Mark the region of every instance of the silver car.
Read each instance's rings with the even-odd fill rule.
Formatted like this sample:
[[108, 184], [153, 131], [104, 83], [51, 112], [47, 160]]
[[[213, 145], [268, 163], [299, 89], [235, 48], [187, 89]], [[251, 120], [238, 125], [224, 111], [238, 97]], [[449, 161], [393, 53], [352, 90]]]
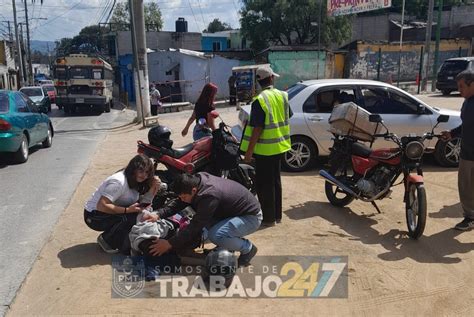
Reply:
[[[313, 164], [318, 156], [328, 156], [332, 142], [333, 135], [329, 131], [329, 125], [328, 120], [334, 105], [347, 102], [353, 102], [370, 112], [380, 114], [390, 130], [400, 136], [407, 135], [411, 133], [420, 135], [431, 130], [440, 114], [450, 115], [449, 121], [439, 125], [439, 131], [451, 129], [461, 125], [460, 112], [432, 107], [404, 91], [391, 85], [376, 81], [348, 79], [329, 79], [327, 80], [312, 80], [300, 82], [288, 89], [289, 101], [294, 114], [290, 120], [292, 148], [285, 156], [283, 167], [290, 171], [303, 171], [309, 169]], [[459, 160], [460, 148], [460, 139], [456, 138], [448, 142], [434, 139], [425, 143], [428, 152], [434, 152], [437, 162], [443, 166], [456, 166]], [[239, 125], [234, 127], [232, 131], [237, 137], [241, 136], [244, 127], [248, 120], [250, 112], [250, 104], [240, 109], [239, 118]], [[388, 147], [394, 146], [387, 141], [376, 139], [373, 148]]]

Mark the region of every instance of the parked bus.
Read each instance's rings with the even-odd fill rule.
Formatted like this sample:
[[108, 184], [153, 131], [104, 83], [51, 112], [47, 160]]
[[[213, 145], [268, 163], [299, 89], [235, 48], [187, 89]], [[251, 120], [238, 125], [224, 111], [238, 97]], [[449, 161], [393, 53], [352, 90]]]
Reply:
[[54, 67], [54, 84], [57, 92], [56, 103], [59, 109], [64, 108], [65, 113], [69, 114], [75, 112], [78, 107], [84, 108], [88, 108], [92, 107], [101, 111], [110, 112], [110, 108], [113, 107], [112, 93], [113, 87], [113, 70], [111, 65], [101, 58], [89, 56], [85, 54], [71, 54], [64, 57], [60, 57], [55, 60]]

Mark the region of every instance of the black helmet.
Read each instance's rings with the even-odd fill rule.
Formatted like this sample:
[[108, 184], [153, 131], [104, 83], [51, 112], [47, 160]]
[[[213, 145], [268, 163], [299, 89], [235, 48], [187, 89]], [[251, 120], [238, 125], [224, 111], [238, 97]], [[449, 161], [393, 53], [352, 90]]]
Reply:
[[174, 141], [170, 140], [171, 131], [168, 127], [159, 125], [157, 125], [150, 129], [148, 133], [148, 140], [151, 145], [158, 147], [162, 147], [166, 148], [171, 149], [173, 142]]
[[205, 267], [203, 273], [203, 278], [206, 283], [210, 283], [210, 276], [222, 276], [225, 280], [224, 286], [228, 287], [230, 286], [237, 270], [237, 260], [234, 254], [226, 249], [216, 248], [208, 253], [206, 257], [205, 263]]

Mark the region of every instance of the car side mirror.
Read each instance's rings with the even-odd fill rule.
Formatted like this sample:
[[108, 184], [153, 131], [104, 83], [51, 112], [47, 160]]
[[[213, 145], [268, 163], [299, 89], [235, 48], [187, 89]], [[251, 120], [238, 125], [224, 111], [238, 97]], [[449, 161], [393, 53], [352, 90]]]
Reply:
[[418, 114], [424, 114], [426, 113], [426, 109], [425, 105], [419, 104], [421, 105], [419, 105], [417, 110]]
[[444, 123], [449, 121], [449, 115], [440, 115], [439, 117], [438, 115], [437, 122], [440, 123]]
[[369, 121], [373, 123], [381, 123], [383, 121], [381, 116], [378, 114], [370, 114], [369, 117]]

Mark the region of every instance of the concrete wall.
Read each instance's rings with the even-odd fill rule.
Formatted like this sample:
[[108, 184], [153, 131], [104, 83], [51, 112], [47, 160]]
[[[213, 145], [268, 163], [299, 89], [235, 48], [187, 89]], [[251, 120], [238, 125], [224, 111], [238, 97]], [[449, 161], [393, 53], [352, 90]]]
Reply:
[[[399, 45], [397, 43], [391, 44], [366, 44], [359, 42], [356, 50], [350, 52], [348, 60], [349, 74], [349, 78], [368, 79], [377, 79], [377, 72], [379, 56], [379, 48], [382, 48], [382, 57], [380, 73], [380, 80], [385, 81], [396, 81], [398, 74]], [[415, 81], [419, 70], [421, 48], [424, 44], [420, 43], [417, 44], [409, 43], [403, 45], [403, 49], [401, 57], [401, 66], [400, 75], [401, 81]], [[444, 40], [440, 43], [439, 66], [446, 59], [459, 56], [459, 49], [461, 46], [461, 56], [467, 56], [471, 46], [470, 40]], [[432, 69], [434, 62], [434, 55], [432, 52], [429, 64]], [[432, 72], [430, 69], [430, 76]]]
[[[146, 32], [146, 38], [147, 48], [154, 50], [166, 50], [170, 48], [180, 48], [201, 51], [201, 33], [190, 32], [182, 33], [162, 31], [160, 32]], [[131, 36], [130, 31], [121, 31], [117, 33], [116, 41], [117, 51], [117, 57], [120, 56], [132, 53]]]
[[276, 80], [275, 86], [280, 89], [284, 89], [287, 88], [301, 80], [315, 79], [320, 78], [325, 78], [326, 68], [326, 54], [322, 51], [319, 55], [317, 51], [270, 51], [268, 54], [268, 60], [275, 72], [282, 76]]

